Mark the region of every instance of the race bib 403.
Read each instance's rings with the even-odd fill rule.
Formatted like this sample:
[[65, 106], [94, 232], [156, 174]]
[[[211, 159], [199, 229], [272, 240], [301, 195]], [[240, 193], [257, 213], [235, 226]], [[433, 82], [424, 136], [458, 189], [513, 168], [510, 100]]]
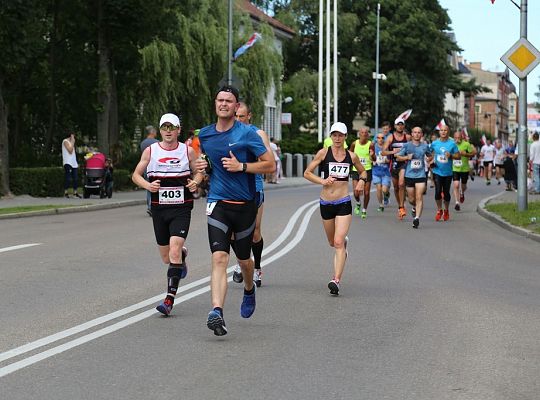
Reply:
[[158, 192], [159, 196], [159, 204], [184, 204], [184, 186], [178, 187], [160, 187]]

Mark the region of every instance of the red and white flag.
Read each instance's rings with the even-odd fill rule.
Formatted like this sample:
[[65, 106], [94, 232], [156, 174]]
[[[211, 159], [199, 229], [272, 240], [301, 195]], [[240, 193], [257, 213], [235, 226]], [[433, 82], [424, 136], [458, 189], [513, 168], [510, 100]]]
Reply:
[[481, 138], [481, 142], [484, 146], [485, 145], [487, 144], [487, 140], [485, 134], [483, 134]]
[[444, 126], [446, 126], [446, 124], [444, 120], [444, 117], [437, 125], [435, 128], [435, 130], [439, 130]]
[[399, 115], [395, 120], [395, 124], [402, 123], [403, 123], [409, 118], [412, 113], [413, 110], [412, 109], [408, 109]]
[[467, 127], [463, 127], [462, 132], [463, 138], [464, 140], [469, 141], [469, 135], [467, 129]]

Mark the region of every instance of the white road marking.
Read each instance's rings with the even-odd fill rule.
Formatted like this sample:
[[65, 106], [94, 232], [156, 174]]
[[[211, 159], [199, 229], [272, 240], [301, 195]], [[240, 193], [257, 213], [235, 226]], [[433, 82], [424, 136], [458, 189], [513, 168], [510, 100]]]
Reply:
[[[6, 366], [0, 369], [0, 377], [4, 376], [50, 357], [138, 322], [156, 313], [156, 309], [150, 309], [96, 331], [47, 350]], [[147, 306], [160, 300], [164, 294], [160, 294], [144, 301], [79, 325], [5, 352], [0, 354], [0, 362], [25, 353], [81, 332]], [[280, 236], [269, 246], [270, 250], [277, 247], [273, 244], [279, 241], [278, 245], [286, 239], [302, 212], [309, 206], [313, 205], [306, 213], [294, 238], [282, 249], [271, 257], [262, 261], [260, 265], [264, 266], [282, 257], [294, 248], [303, 238], [313, 212], [318, 208], [318, 199], [306, 204], [297, 210]], [[209, 285], [182, 296], [175, 300], [176, 305], [211, 290]], [[184, 292], [210, 281], [210, 277], [206, 277], [179, 288], [179, 292]], [[234, 266], [228, 268], [227, 273], [233, 272]], [[232, 281], [232, 275], [227, 280]]]
[[29, 247], [37, 246], [43, 244], [41, 243], [28, 243], [30, 244], [25, 244], [13, 246], [2, 248], [0, 248], [0, 253], [10, 251], [21, 249]]

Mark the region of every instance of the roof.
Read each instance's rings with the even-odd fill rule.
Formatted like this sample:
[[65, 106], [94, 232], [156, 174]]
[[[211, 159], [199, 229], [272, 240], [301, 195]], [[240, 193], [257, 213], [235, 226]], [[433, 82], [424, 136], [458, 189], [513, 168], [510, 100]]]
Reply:
[[294, 30], [276, 19], [269, 16], [262, 11], [254, 5], [248, 0], [238, 0], [237, 3], [238, 7], [245, 11], [249, 13], [252, 18], [260, 22], [266, 22], [274, 28], [286, 33], [290, 35], [295, 35], [296, 33]]

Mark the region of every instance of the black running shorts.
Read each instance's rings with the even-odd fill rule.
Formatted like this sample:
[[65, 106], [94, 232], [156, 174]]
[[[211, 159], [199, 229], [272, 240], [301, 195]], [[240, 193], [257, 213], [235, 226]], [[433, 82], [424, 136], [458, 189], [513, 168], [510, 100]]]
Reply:
[[328, 220], [333, 219], [337, 216], [341, 216], [352, 215], [352, 206], [351, 201], [349, 195], [345, 198], [336, 201], [330, 202], [320, 199], [320, 213], [323, 220]]
[[173, 236], [178, 236], [185, 239], [188, 235], [190, 224], [192, 207], [184, 207], [168, 208], [152, 208], [152, 214], [153, 226], [157, 244], [161, 246], [169, 245], [170, 239]]
[[239, 260], [246, 260], [250, 258], [252, 240], [254, 231], [257, 212], [257, 205], [255, 201], [250, 201], [241, 203], [233, 202], [220, 201], [213, 203], [208, 203], [207, 207], [208, 223], [208, 236], [210, 248], [212, 253], [219, 251], [230, 252], [230, 243], [232, 234], [234, 233], [235, 244], [234, 249], [236, 256]]
[[418, 183], [425, 183], [427, 182], [427, 178], [426, 177], [418, 178], [411, 178], [405, 177], [405, 183], [406, 187], [409, 187], [414, 188], [417, 182]]
[[469, 175], [469, 172], [461, 172], [453, 171], [453, 181], [461, 181], [462, 184], [467, 184], [468, 179]]

